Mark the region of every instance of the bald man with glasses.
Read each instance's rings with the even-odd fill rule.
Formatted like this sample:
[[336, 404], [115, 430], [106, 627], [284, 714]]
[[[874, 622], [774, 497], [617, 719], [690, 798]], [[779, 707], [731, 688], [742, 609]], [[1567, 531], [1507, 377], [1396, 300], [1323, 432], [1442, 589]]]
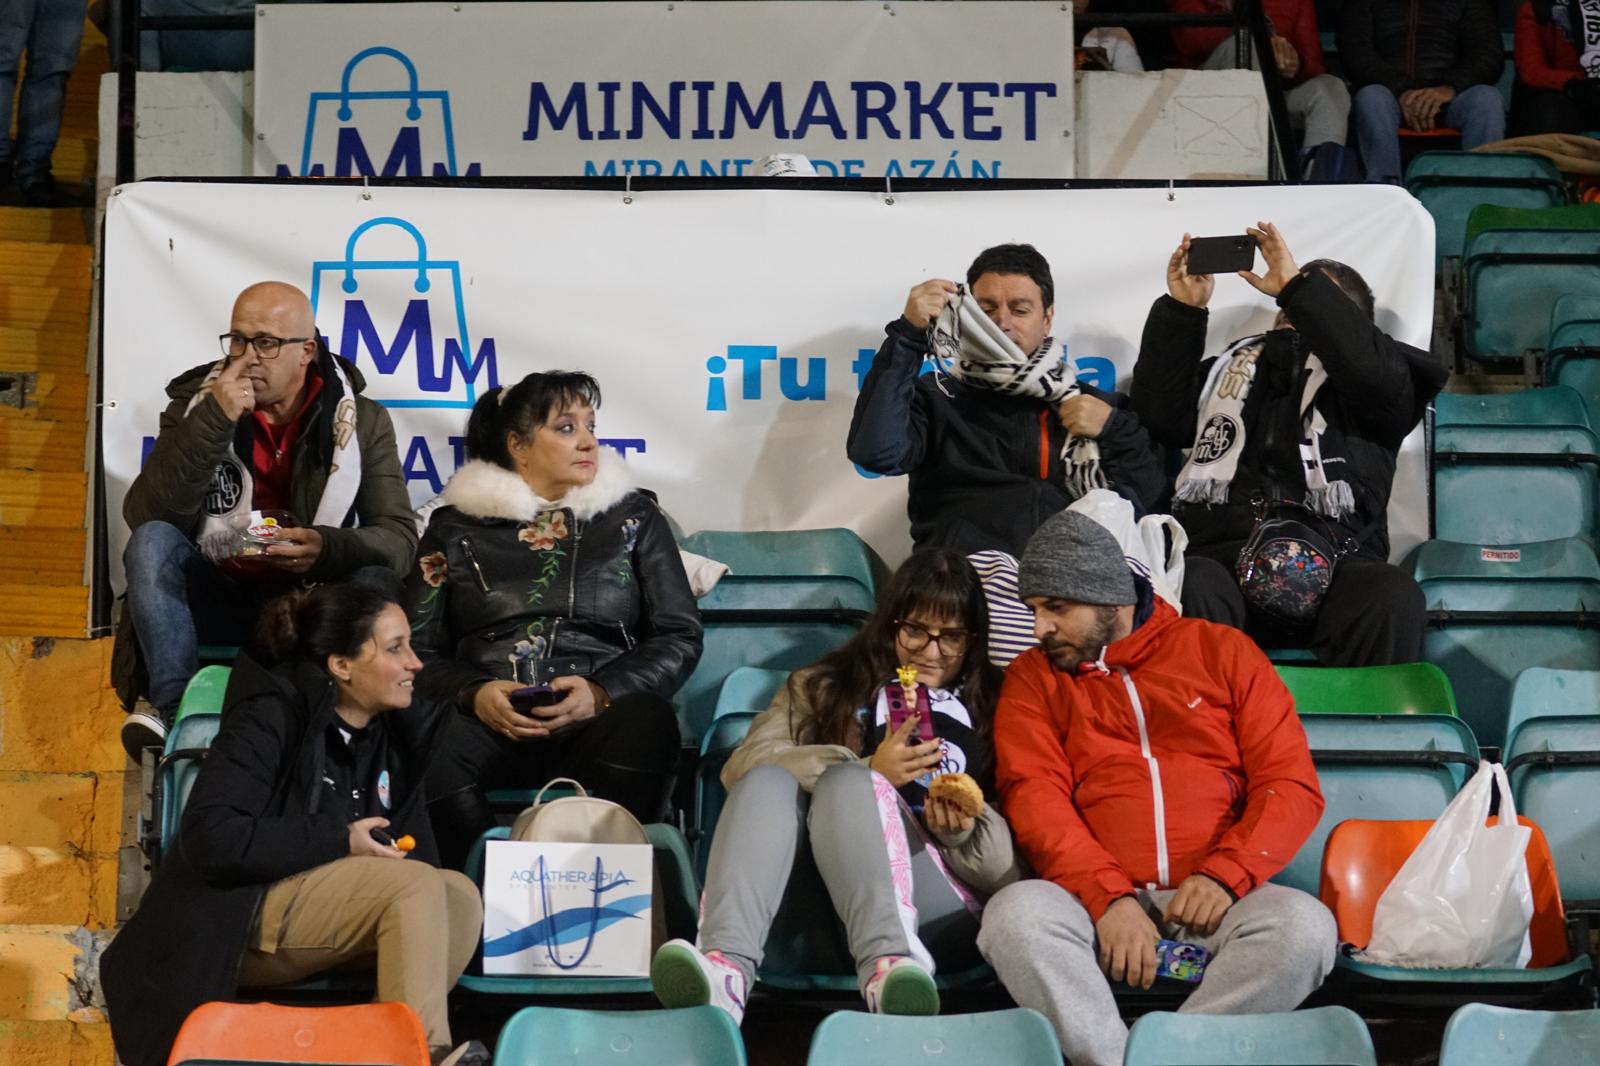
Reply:
[[301, 289], [271, 280], [247, 287], [236, 299], [228, 331], [219, 336], [219, 357], [172, 380], [155, 445], [123, 500], [123, 515], [132, 533], [124, 555], [127, 589], [113, 661], [113, 681], [130, 714], [121, 731], [124, 745], [135, 760], [145, 746], [160, 745], [204, 644], [237, 645], [247, 642], [262, 604], [296, 585], [346, 580], [389, 584], [411, 563], [418, 537], [389, 415], [379, 403], [362, 395], [365, 382], [355, 365], [330, 353], [318, 335], [310, 302]]

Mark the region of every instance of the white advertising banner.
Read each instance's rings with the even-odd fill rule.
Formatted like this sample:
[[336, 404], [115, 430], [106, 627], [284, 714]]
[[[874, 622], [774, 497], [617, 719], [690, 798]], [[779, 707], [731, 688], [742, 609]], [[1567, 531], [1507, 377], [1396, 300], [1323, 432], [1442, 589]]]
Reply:
[[[1357, 267], [1378, 295], [1380, 325], [1403, 341], [1426, 347], [1432, 318], [1432, 222], [1404, 190], [1377, 186], [925, 192], [906, 194], [759, 189], [619, 193], [565, 190], [418, 189], [146, 182], [123, 187], [110, 199], [107, 217], [103, 434], [114, 573], [120, 586], [121, 501], [156, 433], [168, 379], [213, 359], [236, 293], [259, 279], [289, 280], [312, 295], [321, 332], [365, 376], [367, 393], [390, 407], [413, 502], [430, 499], [460, 462], [469, 405], [485, 388], [545, 368], [591, 371], [604, 388], [598, 433], [618, 448], [684, 531], [850, 527], [893, 563], [909, 550], [903, 478], [867, 477], [846, 459], [845, 442], [859, 383], [912, 286], [931, 277], [960, 279], [979, 250], [1006, 241], [1032, 241], [1051, 262], [1056, 286], [1055, 333], [1077, 375], [1105, 389], [1126, 389], [1149, 304], [1165, 290], [1165, 264], [1182, 234], [1237, 234], [1260, 219], [1276, 221], [1300, 261], [1329, 256]], [[1275, 305], [1238, 278], [1221, 277], [1212, 304], [1209, 350], [1272, 323]], [[1390, 515], [1396, 554], [1427, 536], [1420, 431], [1407, 443]]]
[[1072, 9], [1057, 0], [947, 4], [834, 0], [677, 2], [440, 3], [264, 5], [257, 8], [255, 80], [256, 174], [303, 176], [735, 176], [753, 174], [752, 162], [775, 153], [806, 155], [823, 177], [1062, 178], [1074, 176]]

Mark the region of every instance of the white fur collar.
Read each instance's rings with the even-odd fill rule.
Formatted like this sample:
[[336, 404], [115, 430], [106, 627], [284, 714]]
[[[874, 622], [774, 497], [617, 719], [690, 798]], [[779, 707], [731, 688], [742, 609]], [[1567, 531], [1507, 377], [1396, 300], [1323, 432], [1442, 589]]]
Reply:
[[571, 490], [559, 501], [547, 501], [534, 492], [519, 475], [494, 463], [481, 460], [470, 461], [457, 470], [441, 494], [442, 502], [476, 518], [502, 518], [523, 521], [532, 521], [539, 512], [559, 507], [569, 508], [578, 520], [587, 520], [607, 510], [636, 489], [636, 484], [624, 459], [611, 448], [602, 446], [597, 450], [596, 476], [590, 484]]

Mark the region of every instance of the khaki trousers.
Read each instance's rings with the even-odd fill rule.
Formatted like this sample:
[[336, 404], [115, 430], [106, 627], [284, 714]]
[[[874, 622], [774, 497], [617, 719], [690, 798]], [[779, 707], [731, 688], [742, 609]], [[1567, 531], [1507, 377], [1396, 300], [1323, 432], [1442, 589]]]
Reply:
[[376, 961], [377, 1001], [402, 1001], [418, 1012], [431, 1047], [451, 1046], [446, 997], [471, 960], [481, 934], [482, 900], [474, 883], [458, 871], [441, 870], [418, 861], [352, 855], [271, 884], [264, 899], [259, 921], [242, 960], [240, 985], [260, 987], [292, 983], [323, 971]]

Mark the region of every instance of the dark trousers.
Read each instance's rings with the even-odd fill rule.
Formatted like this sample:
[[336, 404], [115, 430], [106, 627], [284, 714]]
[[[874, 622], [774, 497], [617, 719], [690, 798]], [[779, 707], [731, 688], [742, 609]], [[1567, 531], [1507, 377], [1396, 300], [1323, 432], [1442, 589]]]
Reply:
[[496, 823], [485, 792], [499, 788], [540, 788], [553, 778], [568, 777], [578, 781], [590, 795], [616, 802], [645, 824], [663, 819], [679, 756], [680, 736], [675, 712], [668, 701], [650, 693], [620, 697], [592, 719], [555, 738], [516, 741], [494, 731], [476, 717], [457, 713], [448, 724], [426, 783], [430, 813], [443, 865], [460, 870], [475, 839]]
[[1198, 555], [1187, 555], [1182, 598], [1185, 615], [1230, 625], [1243, 630], [1264, 647], [1305, 647], [1313, 651], [1319, 661], [1328, 666], [1368, 666], [1420, 661], [1426, 620], [1425, 602], [1421, 589], [1407, 573], [1388, 563], [1358, 555], [1341, 560], [1314, 624], [1307, 630], [1293, 631], [1277, 625], [1250, 612], [1231, 569], [1218, 560]]
[[1564, 133], [1575, 134], [1600, 128], [1600, 101], [1585, 97], [1582, 104], [1563, 91], [1537, 89], [1518, 83], [1514, 90], [1511, 114], [1511, 131], [1514, 136], [1525, 136], [1552, 133]]

